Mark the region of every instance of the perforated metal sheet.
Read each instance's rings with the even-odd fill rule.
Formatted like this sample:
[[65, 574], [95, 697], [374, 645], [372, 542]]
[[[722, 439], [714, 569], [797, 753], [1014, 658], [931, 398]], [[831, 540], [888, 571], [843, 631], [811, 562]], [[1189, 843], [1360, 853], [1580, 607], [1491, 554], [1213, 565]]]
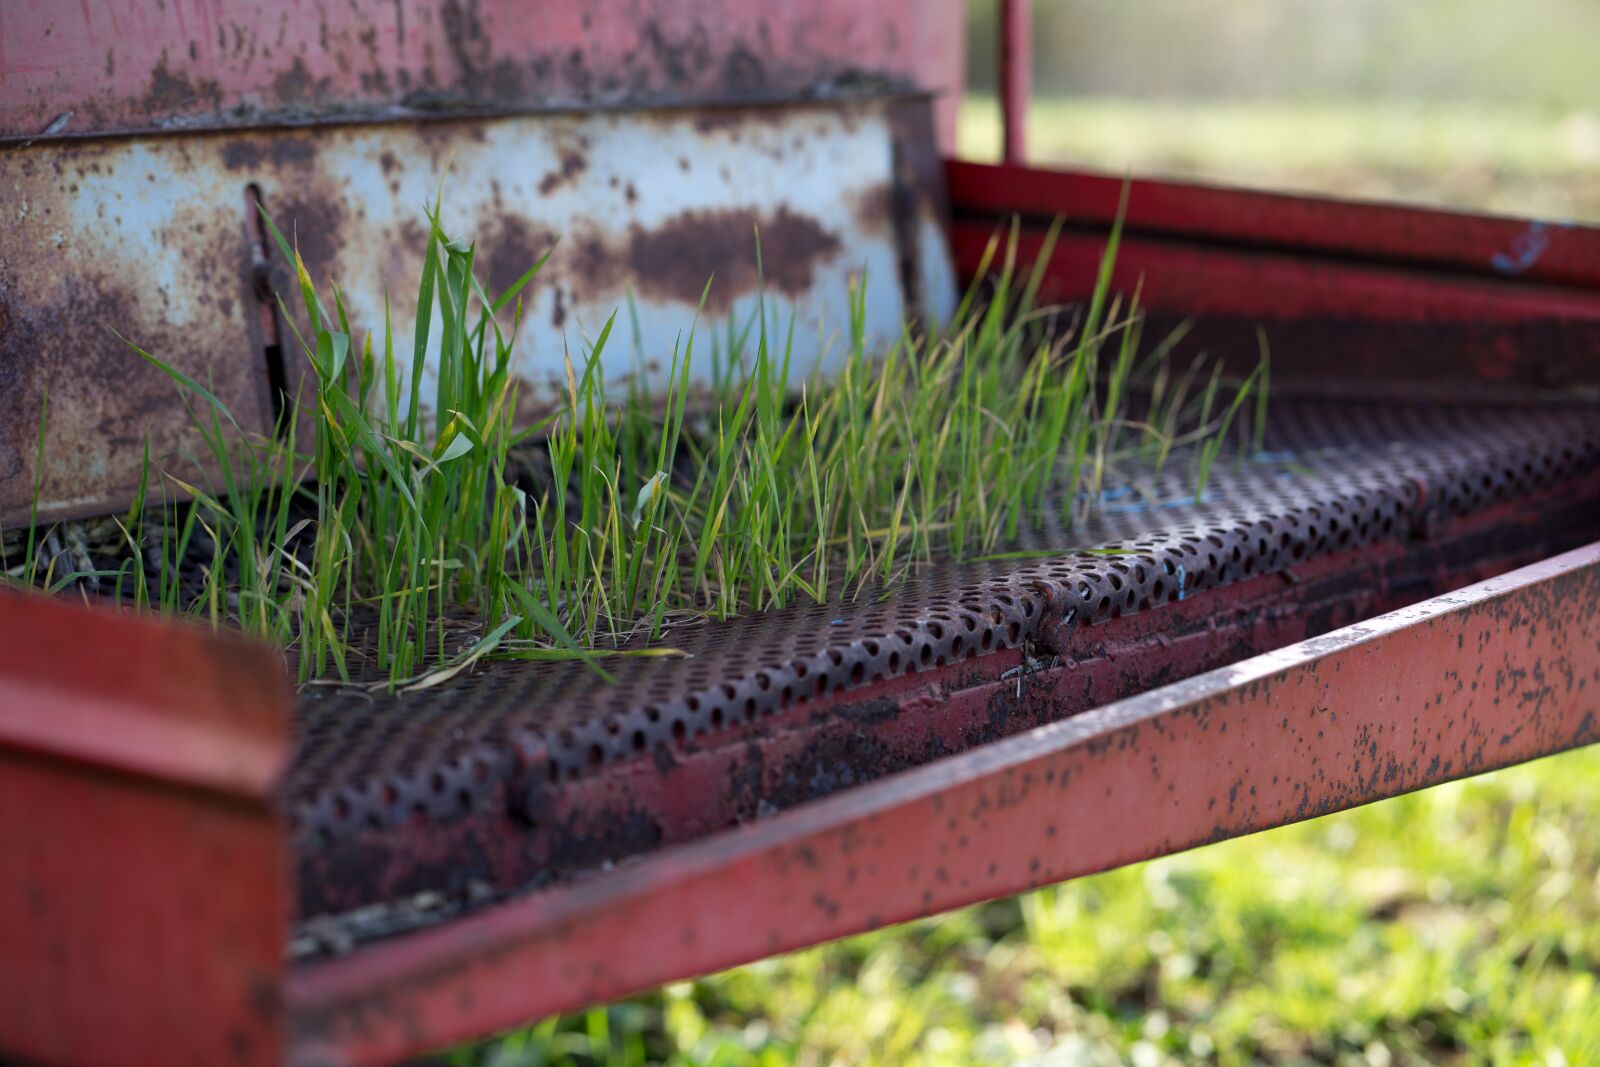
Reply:
[[[1049, 650], [1061, 640], [1057, 631], [1155, 607], [1328, 552], [1421, 534], [1443, 517], [1473, 512], [1600, 467], [1600, 414], [1587, 410], [1523, 410], [1281, 402], [1274, 407], [1264, 450], [1252, 459], [1218, 464], [1202, 503], [1195, 504], [1189, 469], [1173, 469], [1143, 486], [1108, 489], [1096, 516], [1074, 531], [1051, 522], [1019, 539], [1018, 551], [1060, 551], [1060, 557], [927, 567], [883, 598], [798, 606], [769, 614], [678, 628], [669, 639], [690, 658], [624, 661], [612, 686], [576, 664], [496, 663], [425, 692], [391, 698], [338, 688], [309, 690], [299, 707], [299, 743], [287, 791], [302, 847], [314, 849], [366, 830], [395, 826], [415, 818], [447, 820], [497, 802], [511, 787], [537, 779], [558, 788], [622, 760], [670, 759], [718, 740], [717, 735], [821, 695], [1031, 642]], [[1083, 553], [1089, 547], [1121, 549], [1120, 555]]]

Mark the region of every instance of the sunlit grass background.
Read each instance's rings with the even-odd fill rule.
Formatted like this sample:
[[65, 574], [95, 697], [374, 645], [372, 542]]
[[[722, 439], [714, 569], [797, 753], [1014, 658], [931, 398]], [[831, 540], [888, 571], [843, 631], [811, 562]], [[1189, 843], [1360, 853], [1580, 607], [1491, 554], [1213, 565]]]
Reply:
[[[1600, 222], [1600, 97], [1593, 111], [1452, 102], [1116, 99], [1056, 97], [1033, 102], [1027, 128], [1032, 162], [1351, 197], [1372, 198], [1592, 223]], [[1001, 143], [998, 104], [993, 96], [973, 95], [962, 103], [958, 142], [961, 156], [982, 160], [998, 159]]]
[[[1600, 750], [1581, 751], [1337, 815], [783, 957], [516, 1034], [455, 1055], [455, 1062], [496, 1065], [577, 1064], [1135, 1064], [1600, 1064]], [[1375, 2], [1193, 0], [1036, 4], [1040, 89], [1028, 130], [1033, 161], [1600, 223], [1600, 8], [1584, 0]], [[995, 100], [978, 93], [962, 105], [960, 152], [983, 160], [999, 153]], [[975, 84], [984, 85], [989, 2], [973, 0]]]

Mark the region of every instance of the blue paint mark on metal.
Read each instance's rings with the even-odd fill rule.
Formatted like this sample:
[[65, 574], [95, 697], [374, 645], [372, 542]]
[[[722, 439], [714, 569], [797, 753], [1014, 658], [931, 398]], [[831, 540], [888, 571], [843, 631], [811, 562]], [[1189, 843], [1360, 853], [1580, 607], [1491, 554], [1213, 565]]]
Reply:
[[1181, 601], [1186, 597], [1186, 571], [1183, 563], [1177, 565], [1176, 573], [1178, 589], [1178, 600]]
[[1534, 265], [1549, 246], [1550, 239], [1545, 222], [1536, 221], [1531, 223], [1526, 231], [1513, 241], [1509, 251], [1496, 252], [1491, 260], [1493, 268], [1499, 273], [1513, 276], [1523, 274]]
[[1103, 493], [1101, 509], [1104, 514], [1117, 515], [1134, 515], [1155, 510], [1170, 510], [1197, 504], [1210, 503], [1214, 499], [1210, 493], [1204, 493], [1197, 497], [1186, 493], [1160, 498], [1145, 498], [1132, 501], [1105, 503], [1110, 497]]

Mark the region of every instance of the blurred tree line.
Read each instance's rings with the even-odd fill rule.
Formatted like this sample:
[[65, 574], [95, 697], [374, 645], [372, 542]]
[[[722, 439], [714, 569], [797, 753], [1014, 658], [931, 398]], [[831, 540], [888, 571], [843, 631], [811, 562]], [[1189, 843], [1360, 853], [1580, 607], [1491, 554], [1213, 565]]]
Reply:
[[[1600, 109], [1600, 0], [1034, 0], [1036, 93], [1128, 97], [1229, 98], [1363, 98], [1470, 101], [1557, 110]], [[969, 0], [969, 85], [980, 92], [994, 87], [996, 0]]]

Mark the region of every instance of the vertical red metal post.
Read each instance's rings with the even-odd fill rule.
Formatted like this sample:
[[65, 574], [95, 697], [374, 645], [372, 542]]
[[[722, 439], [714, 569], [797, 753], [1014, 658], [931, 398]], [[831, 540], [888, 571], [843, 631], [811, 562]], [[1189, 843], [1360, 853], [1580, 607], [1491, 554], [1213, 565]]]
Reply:
[[1031, 27], [1031, 0], [1002, 0], [1000, 16], [1000, 44], [999, 65], [1000, 99], [1003, 128], [1003, 159], [1008, 165], [1025, 163], [1026, 149], [1025, 127], [1031, 88], [1032, 40]]

